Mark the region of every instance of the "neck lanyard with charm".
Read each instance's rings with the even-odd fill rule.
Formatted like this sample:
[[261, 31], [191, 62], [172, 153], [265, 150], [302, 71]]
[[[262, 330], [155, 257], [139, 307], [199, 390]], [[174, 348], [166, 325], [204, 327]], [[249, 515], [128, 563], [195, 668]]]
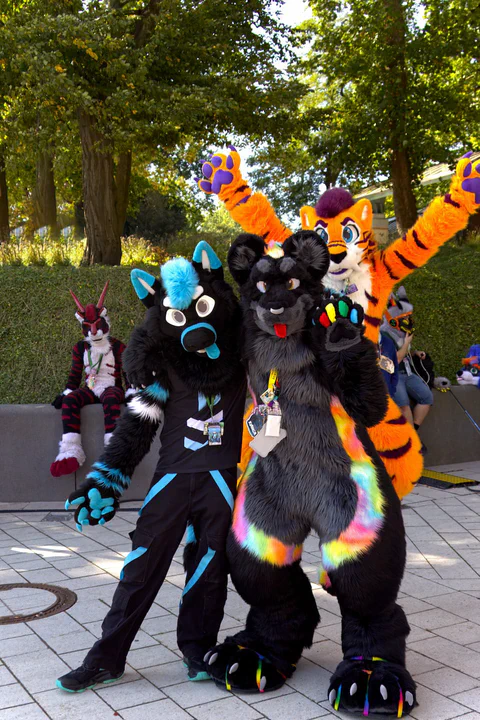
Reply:
[[278, 371], [274, 369], [270, 371], [267, 390], [260, 396], [263, 404], [256, 407], [253, 412], [247, 420], [247, 427], [252, 437], [256, 437], [265, 425], [265, 435], [268, 437], [279, 437], [280, 433], [282, 415], [280, 405], [278, 401], [280, 392], [280, 385], [278, 379]]
[[222, 445], [222, 437], [224, 433], [224, 422], [218, 422], [213, 420], [214, 416], [213, 410], [215, 403], [215, 396], [205, 396], [206, 403], [210, 412], [210, 419], [204, 422], [204, 427], [203, 434], [208, 437], [208, 446]]
[[88, 359], [90, 370], [89, 376], [87, 380], [87, 384], [88, 388], [92, 390], [95, 386], [96, 382], [96, 378], [100, 370], [103, 358], [103, 354], [100, 355], [98, 362], [94, 365], [92, 364], [91, 353], [90, 348], [88, 351]]

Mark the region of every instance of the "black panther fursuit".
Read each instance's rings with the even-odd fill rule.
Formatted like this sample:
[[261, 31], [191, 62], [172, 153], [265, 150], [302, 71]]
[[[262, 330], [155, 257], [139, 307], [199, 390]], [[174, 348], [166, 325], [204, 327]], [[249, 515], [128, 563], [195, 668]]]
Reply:
[[320, 281], [329, 268], [328, 250], [315, 233], [301, 230], [265, 256], [263, 239], [252, 235], [240, 235], [229, 252], [229, 267], [240, 288], [245, 332], [243, 352], [254, 394], [264, 399], [254, 424], [259, 431], [252, 444], [259, 452], [251, 461], [240, 484], [228, 546], [232, 580], [243, 599], [251, 606], [245, 628], [207, 654], [208, 671], [216, 683], [233, 690], [262, 692], [279, 688], [293, 672], [304, 648], [310, 647], [319, 618], [310, 583], [300, 566], [302, 544], [312, 528], [319, 535], [323, 568], [322, 585], [338, 598], [342, 615], [342, 643], [344, 655], [331, 680], [329, 699], [334, 707], [364, 713], [404, 714], [415, 705], [415, 685], [405, 666], [405, 642], [410, 627], [396, 600], [405, 565], [405, 538], [399, 500], [365, 429], [380, 422], [385, 413], [387, 400], [374, 345], [363, 336], [361, 307], [344, 297], [324, 301]]

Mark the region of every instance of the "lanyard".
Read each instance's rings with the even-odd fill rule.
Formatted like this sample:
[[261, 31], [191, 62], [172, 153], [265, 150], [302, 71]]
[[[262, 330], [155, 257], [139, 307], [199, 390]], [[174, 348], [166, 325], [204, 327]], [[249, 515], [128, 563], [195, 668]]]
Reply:
[[210, 412], [211, 417], [212, 419], [214, 415], [213, 410], [215, 403], [216, 396], [205, 396], [206, 403], [208, 407]]
[[88, 351], [88, 359], [90, 368], [90, 372], [93, 373], [97, 374], [99, 373], [103, 358], [103, 354], [101, 354], [99, 359], [97, 363], [94, 365], [92, 365], [91, 353], [89, 349]]

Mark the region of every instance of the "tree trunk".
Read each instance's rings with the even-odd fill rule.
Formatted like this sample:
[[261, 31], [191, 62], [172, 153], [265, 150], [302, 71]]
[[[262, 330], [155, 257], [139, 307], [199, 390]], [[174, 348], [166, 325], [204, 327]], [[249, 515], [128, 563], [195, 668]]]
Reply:
[[84, 206], [83, 200], [77, 201], [74, 206], [74, 237], [77, 239], [83, 239], [85, 236], [85, 219]]
[[37, 159], [36, 168], [36, 184], [32, 195], [34, 219], [33, 224], [35, 229], [48, 226], [52, 237], [58, 238], [59, 234], [59, 230], [57, 222], [57, 215], [56, 192], [54, 179], [53, 162], [52, 155], [47, 151], [43, 151]]
[[6, 179], [5, 162], [4, 156], [0, 152], [0, 244], [9, 241], [9, 215], [8, 192]]
[[82, 263], [90, 265], [97, 263], [112, 265], [120, 264], [122, 252], [119, 229], [119, 221], [117, 209], [117, 196], [114, 172], [114, 164], [112, 143], [97, 130], [95, 120], [85, 112], [80, 112], [79, 117], [79, 125], [82, 150], [83, 194], [85, 215], [87, 242]]
[[412, 188], [412, 173], [409, 159], [407, 129], [408, 79], [406, 60], [406, 47], [407, 25], [403, 0], [383, 0], [385, 38], [388, 55], [387, 67], [389, 72], [386, 77], [385, 88], [388, 100], [390, 120], [389, 135], [389, 142], [391, 153], [391, 178], [392, 182], [394, 206], [398, 231], [403, 235], [415, 222], [418, 216]]
[[117, 218], [117, 231], [120, 237], [123, 235], [127, 214], [130, 181], [131, 175], [132, 155], [130, 151], [120, 154], [117, 162], [116, 175], [116, 196]]
[[393, 195], [394, 208], [398, 232], [402, 235], [410, 228], [414, 225], [418, 217], [415, 197], [413, 193], [411, 174], [407, 152], [403, 150], [394, 150], [392, 153], [391, 170], [391, 176]]

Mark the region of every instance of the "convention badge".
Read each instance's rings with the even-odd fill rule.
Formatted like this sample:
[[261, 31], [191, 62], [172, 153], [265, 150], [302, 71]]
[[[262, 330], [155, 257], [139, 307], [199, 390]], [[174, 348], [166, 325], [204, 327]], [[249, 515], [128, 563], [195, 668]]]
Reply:
[[[261, 411], [259, 407], [256, 407], [246, 421], [246, 425], [249, 433], [254, 438], [262, 428], [265, 423], [266, 418], [266, 414]], [[262, 408], [266, 408], [263, 405]]]
[[350, 295], [358, 291], [358, 287], [354, 284], [352, 284], [346, 287], [344, 292], [346, 295]]
[[268, 387], [266, 391], [262, 394], [260, 396], [265, 405], [270, 405], [278, 396], [278, 370], [274, 369], [270, 371], [268, 385]]
[[94, 388], [96, 383], [96, 372], [92, 371], [87, 380], [87, 386], [92, 392]]
[[387, 356], [381, 355], [380, 358], [380, 368], [390, 374], [393, 374], [395, 371], [395, 366], [393, 361], [389, 358]]
[[412, 375], [412, 371], [410, 362], [408, 358], [406, 356], [403, 360], [405, 369], [407, 376], [408, 376]]
[[287, 436], [286, 429], [280, 428], [279, 437], [272, 437], [274, 436], [267, 437], [265, 431], [267, 426], [264, 426], [249, 444], [249, 445], [255, 453], [261, 457], [265, 457]]
[[208, 442], [209, 446], [222, 445], [222, 440], [223, 428], [221, 423], [208, 423], [207, 428]]

